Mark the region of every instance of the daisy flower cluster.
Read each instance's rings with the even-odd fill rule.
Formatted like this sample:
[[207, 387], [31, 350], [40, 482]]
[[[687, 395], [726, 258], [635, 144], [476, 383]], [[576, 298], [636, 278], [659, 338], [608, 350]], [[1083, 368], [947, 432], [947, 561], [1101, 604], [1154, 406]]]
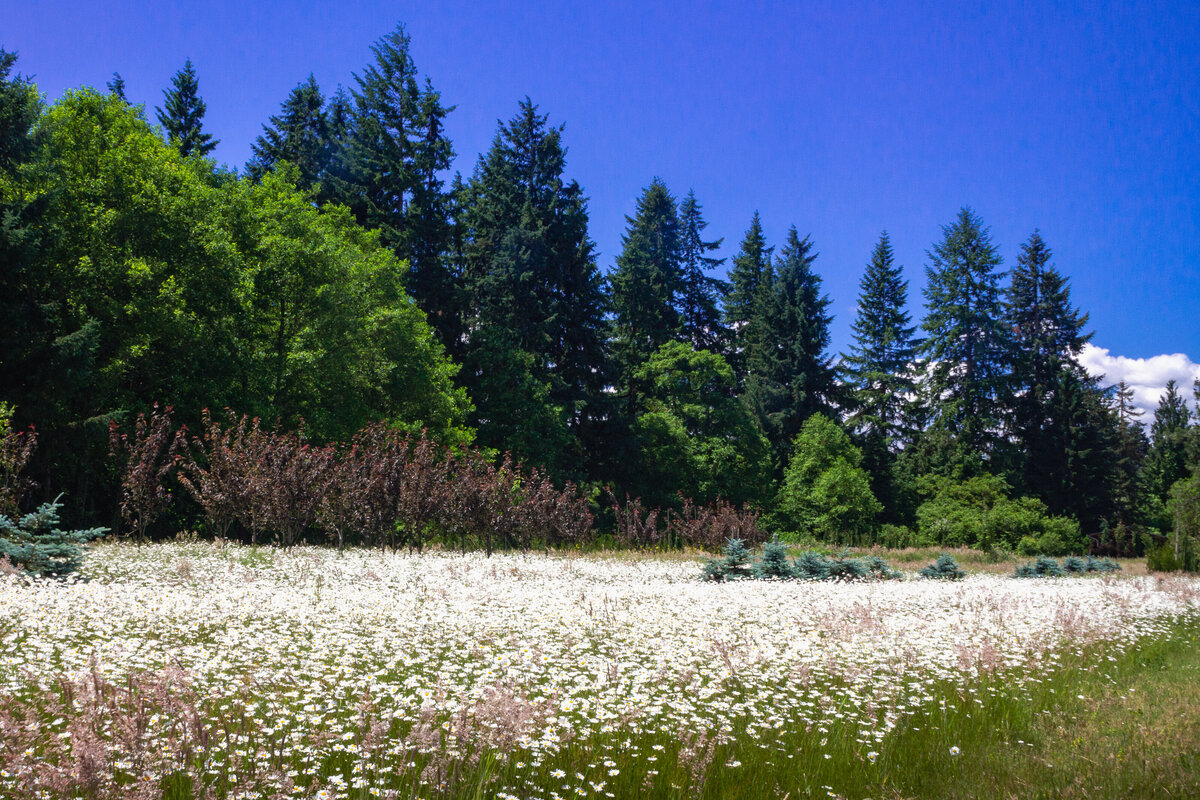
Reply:
[[685, 560], [550, 555], [410, 554], [297, 548], [281, 551], [212, 544], [105, 545], [94, 548], [83, 579], [67, 582], [0, 577], [0, 796], [160, 796], [168, 782], [211, 797], [400, 797], [444, 795], [483, 774], [489, 797], [607, 796], [653, 785], [671, 764], [686, 763], [698, 781], [707, 770], [738, 770], [742, 761], [720, 755], [720, 744], [734, 739], [787, 759], [788, 733], [804, 729], [816, 737], [851, 736], [864, 761], [873, 763], [889, 734], [920, 710], [945, 700], [935, 687], [971, 687], [979, 677], [1005, 670], [1014, 686], [1042, 679], [1064, 654], [1102, 641], [1115, 653], [1194, 610], [1200, 599], [1198, 583], [1128, 577], [1035, 581], [976, 575], [960, 583], [912, 580], [859, 584], [776, 582], [723, 584], [698, 581], [696, 564]]

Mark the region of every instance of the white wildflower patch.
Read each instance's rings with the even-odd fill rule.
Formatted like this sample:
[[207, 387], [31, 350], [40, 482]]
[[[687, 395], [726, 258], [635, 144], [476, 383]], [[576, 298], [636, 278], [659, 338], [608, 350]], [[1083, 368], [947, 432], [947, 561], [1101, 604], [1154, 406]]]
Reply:
[[[638, 738], [648, 733], [676, 737], [691, 751], [712, 753], [710, 741], [733, 737], [774, 748], [781, 732], [800, 726], [823, 732], [832, 724], [857, 731], [865, 761], [875, 762], [880, 741], [903, 720], [933, 702], [931, 686], [946, 682], [967, 686], [984, 671], [1013, 670], [1031, 681], [1053, 669], [1060, 652], [1104, 639], [1117, 651], [1193, 609], [1198, 584], [1129, 577], [1032, 581], [978, 575], [959, 583], [914, 580], [873, 583], [701, 582], [696, 563], [678, 560], [522, 555], [397, 554], [300, 548], [284, 551], [203, 545], [103, 546], [93, 549], [84, 581], [67, 583], [0, 577], [0, 693], [17, 697], [64, 679], [120, 686], [131, 674], [166, 675], [198, 704], [225, 724], [220, 741], [207, 740], [203, 763], [158, 764], [158, 776], [181, 768], [233, 795], [246, 783], [248, 796], [343, 796], [380, 787], [445, 785], [444, 759], [506, 758], [534, 770], [572, 741], [602, 736], [621, 765], [602, 754], [587, 773], [548, 772], [559, 794], [596, 793], [603, 782], [625, 777], [632, 758], [642, 765], [637, 780], [656, 776], [661, 744], [638, 751]], [[157, 749], [173, 759], [171, 743], [196, 735], [173, 711], [145, 720], [148, 739], [164, 737]], [[54, 713], [47, 726], [54, 734], [84, 730]], [[31, 779], [7, 768], [0, 789]], [[119, 774], [124, 755], [113, 751], [109, 768]], [[742, 761], [725, 759], [718, 766], [735, 771]], [[526, 787], [497, 787], [527, 797]]]

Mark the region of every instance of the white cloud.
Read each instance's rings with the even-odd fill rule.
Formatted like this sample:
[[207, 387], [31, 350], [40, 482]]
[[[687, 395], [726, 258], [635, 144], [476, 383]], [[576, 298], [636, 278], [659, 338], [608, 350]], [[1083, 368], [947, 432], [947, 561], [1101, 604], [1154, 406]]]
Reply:
[[1132, 358], [1111, 355], [1110, 350], [1086, 344], [1081, 352], [1080, 362], [1090, 374], [1103, 377], [1103, 384], [1112, 386], [1123, 379], [1133, 390], [1133, 403], [1144, 412], [1142, 420], [1148, 424], [1169, 380], [1174, 379], [1189, 400], [1193, 380], [1200, 377], [1200, 365], [1182, 353], [1156, 355], [1149, 358]]

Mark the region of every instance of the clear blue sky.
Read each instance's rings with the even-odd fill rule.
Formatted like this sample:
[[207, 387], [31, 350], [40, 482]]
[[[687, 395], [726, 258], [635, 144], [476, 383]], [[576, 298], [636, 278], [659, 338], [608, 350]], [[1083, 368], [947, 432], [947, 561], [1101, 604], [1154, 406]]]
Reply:
[[775, 244], [793, 223], [817, 242], [819, 270], [835, 305], [834, 348], [846, 347], [861, 272], [880, 231], [886, 228], [911, 279], [913, 312], [919, 318], [926, 249], [962, 205], [971, 205], [990, 226], [1008, 264], [1033, 228], [1040, 228], [1096, 330], [1095, 344], [1134, 359], [1180, 351], [1200, 361], [1200, 3], [977, 4], [972, 2], [829, 3], [311, 2], [4, 2], [0, 46], [20, 52], [19, 70], [32, 74], [48, 100], [81, 85], [103, 86], [115, 69], [127, 79], [127, 96], [152, 110], [186, 56], [193, 58], [208, 107], [206, 127], [222, 141], [213, 155], [229, 165], [243, 165], [254, 137], [293, 87], [311, 72], [328, 92], [368, 62], [370, 44], [402, 21], [412, 37], [414, 60], [456, 110], [447, 125], [464, 175], [526, 94], [566, 128], [568, 171], [586, 190], [602, 269], [612, 268], [625, 220], [642, 188], [657, 174], [681, 197], [693, 186], [726, 256], [735, 250], [755, 208]]

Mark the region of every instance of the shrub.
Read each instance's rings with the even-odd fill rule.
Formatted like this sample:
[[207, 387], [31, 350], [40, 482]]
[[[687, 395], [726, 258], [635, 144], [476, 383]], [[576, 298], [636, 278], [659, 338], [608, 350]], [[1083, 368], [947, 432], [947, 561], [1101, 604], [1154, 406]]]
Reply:
[[1085, 572], [1106, 572], [1121, 571], [1122, 568], [1119, 563], [1107, 558], [1095, 558], [1088, 556], [1085, 560]]
[[694, 504], [690, 498], [683, 498], [681, 512], [668, 512], [665, 535], [667, 541], [675, 545], [715, 551], [721, 548], [724, 543], [736, 538], [751, 546], [765, 541], [765, 532], [758, 526], [759, 512], [746, 505], [739, 509], [721, 500], [702, 506]]
[[724, 581], [745, 579], [753, 576], [754, 571], [750, 561], [750, 553], [741, 540], [737, 539], [730, 539], [726, 544], [723, 550], [723, 557], [719, 559], [710, 559], [704, 564], [702, 569], [704, 577], [709, 580]]
[[[225, 538], [234, 522], [246, 515], [245, 505], [247, 501], [246, 482], [250, 469], [244, 460], [248, 455], [244, 440], [250, 431], [251, 424], [245, 415], [239, 420], [230, 409], [226, 411], [230, 423], [224, 428], [214, 420], [208, 409], [203, 409], [202, 416], [204, 428], [201, 436], [193, 438], [182, 451], [178, 480], [200, 507], [209, 526], [218, 537]], [[252, 423], [256, 433], [258, 422]]]
[[1024, 578], [1039, 577], [1060, 577], [1066, 574], [1063, 569], [1055, 559], [1043, 556], [1038, 558], [1034, 561], [1018, 566], [1014, 573], [1014, 577]]
[[761, 579], [787, 579], [792, 577], [793, 572], [787, 556], [787, 545], [776, 538], [764, 544], [762, 558], [753, 566], [754, 576]]
[[917, 510], [919, 533], [943, 546], [967, 546], [987, 550], [997, 547], [1007, 550], [1017, 549], [1028, 555], [1061, 555], [1086, 550], [1086, 542], [1073, 518], [1049, 516], [1045, 504], [1033, 497], [1010, 498], [1008, 484], [999, 476], [983, 475], [958, 483], [943, 478], [930, 480], [925, 489], [930, 496]]
[[658, 528], [658, 520], [662, 509], [644, 509], [639, 498], [630, 499], [626, 495], [626, 501], [622, 506], [610, 492], [616, 523], [616, 539], [619, 544], [626, 547], [645, 548], [657, 546], [663, 537]]
[[105, 528], [64, 531], [58, 528], [61, 495], [53, 501], [42, 505], [36, 511], [18, 518], [0, 515], [0, 559], [4, 559], [32, 574], [40, 576], [63, 576], [76, 571], [81, 567], [84, 555], [83, 545], [107, 532]]
[[1181, 566], [1175, 555], [1174, 548], [1170, 542], [1165, 542], [1161, 544], [1147, 549], [1147, 569], [1152, 572], [1172, 572], [1181, 570]]
[[185, 430], [175, 431], [171, 418], [173, 410], [169, 405], [161, 410], [156, 402], [149, 417], [143, 413], [138, 415], [131, 435], [123, 432], [115, 421], [110, 424], [110, 447], [113, 454], [123, 458], [124, 462], [121, 472], [121, 499], [120, 506], [122, 518], [139, 540], [144, 540], [147, 528], [169, 508], [173, 501], [170, 480], [181, 459], [180, 453], [186, 443]]
[[33, 483], [23, 475], [36, 447], [38, 437], [32, 428], [26, 431], [12, 432], [10, 424], [13, 411], [13, 407], [5, 403], [0, 403], [0, 514], [14, 515], [18, 513], [21, 502]]
[[921, 578], [944, 580], [962, 580], [965, 576], [965, 572], [961, 570], [953, 557], [948, 554], [941, 554], [935, 562], [921, 569], [918, 574]]

